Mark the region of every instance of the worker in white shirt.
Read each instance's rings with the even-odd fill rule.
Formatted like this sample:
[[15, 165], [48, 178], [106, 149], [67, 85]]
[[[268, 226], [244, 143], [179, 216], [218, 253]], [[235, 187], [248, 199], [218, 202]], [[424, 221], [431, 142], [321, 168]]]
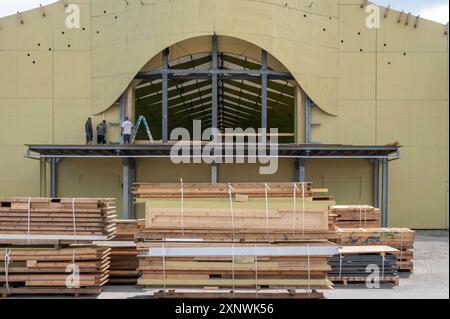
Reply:
[[133, 124], [126, 116], [124, 122], [122, 122], [121, 127], [121, 133], [123, 137], [123, 140], [125, 144], [130, 144], [131, 142], [131, 137], [133, 126]]

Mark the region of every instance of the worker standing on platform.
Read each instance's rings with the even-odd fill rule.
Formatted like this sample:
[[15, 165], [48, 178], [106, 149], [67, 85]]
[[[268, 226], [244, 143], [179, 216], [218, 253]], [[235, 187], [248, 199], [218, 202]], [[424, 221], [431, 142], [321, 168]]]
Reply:
[[121, 131], [123, 138], [124, 145], [125, 144], [130, 144], [131, 142], [131, 136], [133, 127], [133, 123], [127, 118], [129, 117], [125, 117], [125, 121], [121, 124]]
[[92, 145], [93, 136], [93, 132], [92, 121], [90, 117], [89, 117], [85, 124], [86, 143], [86, 145]]
[[107, 129], [107, 125], [105, 120], [102, 121], [102, 122], [97, 125], [97, 144], [106, 144], [106, 137], [105, 139]]

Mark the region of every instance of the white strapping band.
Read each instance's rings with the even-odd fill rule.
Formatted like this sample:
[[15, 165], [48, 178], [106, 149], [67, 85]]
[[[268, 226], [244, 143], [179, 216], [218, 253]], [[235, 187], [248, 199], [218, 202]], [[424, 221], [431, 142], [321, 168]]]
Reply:
[[182, 236], [184, 239], [184, 185], [183, 180], [184, 179], [180, 178], [181, 188], [180, 187], [181, 201], [181, 224]]
[[27, 227], [28, 227], [27, 236], [27, 243], [30, 244], [30, 235], [31, 219], [31, 198], [28, 198], [28, 207], [27, 205], [28, 210]]
[[270, 188], [266, 182], [265, 184], [265, 202], [266, 220], [266, 231], [267, 239], [269, 236], [269, 215], [268, 198], [268, 190], [270, 190]]
[[235, 231], [234, 214], [233, 203], [232, 196], [232, 192], [233, 188], [229, 182], [228, 185], [229, 200], [230, 208], [231, 219], [232, 229], [232, 238], [234, 241], [235, 237]]
[[74, 239], [75, 245], [77, 242], [77, 238], [76, 225], [76, 221], [75, 204], [75, 198], [73, 198], [72, 201], [72, 209], [73, 225]]
[[307, 263], [308, 265], [307, 264], [308, 270], [308, 294], [312, 293], [311, 292], [311, 282], [310, 265], [310, 246], [308, 243], [307, 248], [307, 253], [308, 251], [307, 258]]
[[401, 268], [403, 265], [403, 232], [400, 232], [401, 238], [400, 253], [400, 262], [399, 264]]
[[297, 211], [296, 204], [296, 193], [298, 189], [298, 188], [295, 182], [293, 184], [293, 239], [295, 239], [296, 225], [296, 209]]
[[235, 251], [234, 253], [235, 247], [235, 246], [233, 242], [232, 249], [232, 283], [233, 293], [233, 297], [235, 294]]
[[11, 256], [11, 249], [5, 248], [4, 262], [5, 274], [5, 284], [7, 293], [10, 294], [9, 281], [9, 263], [13, 262], [12, 261]]
[[255, 271], [255, 289], [256, 297], [258, 297], [258, 258], [256, 250], [256, 244], [254, 247], [254, 253]]
[[163, 241], [162, 244], [162, 256], [163, 274], [163, 286], [164, 291], [163, 293], [165, 297], [166, 291], [166, 272], [165, 255], [165, 246]]
[[302, 236], [304, 239], [305, 233], [305, 184], [303, 183], [301, 183], [302, 199]]

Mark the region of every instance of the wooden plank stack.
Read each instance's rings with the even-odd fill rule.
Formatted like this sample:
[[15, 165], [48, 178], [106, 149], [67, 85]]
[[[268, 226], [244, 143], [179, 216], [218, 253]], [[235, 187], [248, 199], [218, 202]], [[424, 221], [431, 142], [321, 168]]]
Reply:
[[337, 247], [329, 243], [268, 244], [220, 243], [188, 242], [139, 243], [139, 269], [143, 272], [143, 276], [138, 280], [138, 284], [146, 287], [205, 288], [253, 288], [257, 287], [291, 289], [326, 289], [331, 288], [331, 284], [326, 275], [331, 269], [328, 263], [329, 258], [338, 252]]
[[100, 245], [109, 247], [111, 250], [111, 259], [108, 284], [117, 285], [121, 284], [136, 285], [137, 283], [137, 279], [142, 275], [138, 268], [139, 264], [138, 259], [138, 251], [134, 240], [137, 232], [137, 220], [116, 220], [116, 235], [113, 241], [109, 241], [101, 243], [95, 243]]
[[294, 206], [294, 183], [276, 183], [265, 185], [257, 184], [232, 184], [231, 201], [228, 184], [184, 184], [182, 188], [180, 184], [137, 184], [133, 190], [137, 197], [137, 203], [145, 203], [146, 215], [145, 224], [138, 222], [138, 239], [159, 240], [166, 238], [200, 238], [205, 240], [242, 241], [304, 240], [335, 239], [334, 217], [328, 213], [328, 206], [335, 203], [332, 197], [313, 197], [315, 192], [310, 183], [296, 184], [295, 201]]
[[136, 235], [138, 231], [138, 221], [136, 220], [116, 220], [116, 232], [115, 236], [113, 240], [118, 241], [134, 241]]
[[375, 208], [371, 206], [363, 205], [331, 205], [330, 208], [330, 214], [336, 215], [335, 226], [342, 228], [375, 228], [380, 227], [381, 214], [380, 210]]
[[[133, 193], [138, 198], [180, 198], [180, 189], [182, 185], [170, 183], [165, 184], [157, 183], [135, 183], [133, 189]], [[228, 198], [229, 184], [220, 183], [216, 184], [202, 183], [195, 183], [189, 184], [185, 183], [183, 186], [184, 198]], [[233, 195], [246, 195], [251, 198], [257, 197], [261, 198], [265, 196], [266, 183], [236, 183], [232, 184], [233, 190]], [[271, 197], [292, 197], [293, 189], [293, 183], [267, 183], [270, 189], [268, 191]], [[312, 188], [312, 183], [304, 183], [303, 190], [304, 196], [309, 198], [313, 196], [314, 191]], [[301, 183], [297, 183], [297, 193], [300, 197], [302, 193]]]
[[0, 244], [27, 244], [31, 243], [38, 244], [58, 243], [62, 244], [81, 243], [91, 243], [96, 240], [107, 240], [113, 238], [115, 233], [115, 208], [113, 199], [64, 198], [60, 199], [44, 198], [25, 198], [0, 198]]
[[[375, 282], [389, 282], [395, 285], [399, 285], [399, 277], [397, 271], [397, 256], [398, 250], [387, 246], [347, 246], [339, 248], [339, 254], [332, 257], [329, 263], [332, 269], [329, 273], [329, 279], [335, 283], [341, 282], [345, 285], [350, 282], [364, 283], [369, 280]], [[373, 276], [378, 275], [377, 280]], [[376, 275], [373, 271], [377, 271]]]
[[415, 232], [406, 228], [355, 228], [351, 229], [341, 228], [337, 228], [337, 243], [344, 246], [369, 246], [380, 245], [389, 246], [398, 249], [397, 256], [397, 266], [399, 270], [412, 271], [413, 269], [413, 251]]
[[[110, 253], [110, 249], [106, 247], [101, 247], [90, 245], [83, 246], [75, 245], [63, 248], [56, 248], [49, 246], [13, 246], [9, 245], [7, 246], [0, 246], [0, 285], [3, 289], [0, 290], [4, 295], [8, 294], [25, 293], [29, 294], [40, 293], [68, 293], [72, 294], [93, 293], [99, 294], [101, 290], [100, 287], [107, 282], [109, 273]], [[69, 267], [74, 262], [79, 272], [79, 287], [70, 286], [70, 279], [74, 271]], [[10, 258], [4, 258], [6, 253]], [[4, 262], [9, 259], [9, 263]]]
[[133, 285], [137, 285], [137, 279], [143, 274], [138, 269], [139, 265], [138, 258], [138, 252], [136, 247], [136, 243], [128, 241], [108, 241], [106, 242], [95, 242], [96, 245], [107, 247], [110, 249], [110, 264], [108, 284], [115, 285], [123, 285], [121, 284]]

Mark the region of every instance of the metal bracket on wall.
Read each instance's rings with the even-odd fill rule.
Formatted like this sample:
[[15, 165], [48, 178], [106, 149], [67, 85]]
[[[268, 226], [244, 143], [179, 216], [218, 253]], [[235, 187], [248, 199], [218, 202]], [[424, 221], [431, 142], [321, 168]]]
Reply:
[[411, 12], [409, 12], [406, 17], [405, 26], [408, 26], [409, 24], [409, 19], [411, 15]]
[[40, 4], [40, 7], [42, 14], [43, 17], [46, 17], [46, 15], [44, 7], [43, 8], [42, 4]]
[[399, 16], [397, 22], [399, 25], [401, 23], [403, 14], [404, 14], [404, 10], [402, 10], [399, 14]]
[[388, 14], [390, 10], [391, 5], [388, 5], [386, 9], [384, 14], [384, 18], [387, 18], [388, 16]]
[[419, 14], [416, 18], [414, 25], [414, 28], [417, 28], [418, 27], [419, 19], [420, 21], [420, 16]]
[[20, 24], [22, 24], [23, 26], [24, 22], [22, 15], [18, 10], [17, 12], [17, 16], [19, 20]]

